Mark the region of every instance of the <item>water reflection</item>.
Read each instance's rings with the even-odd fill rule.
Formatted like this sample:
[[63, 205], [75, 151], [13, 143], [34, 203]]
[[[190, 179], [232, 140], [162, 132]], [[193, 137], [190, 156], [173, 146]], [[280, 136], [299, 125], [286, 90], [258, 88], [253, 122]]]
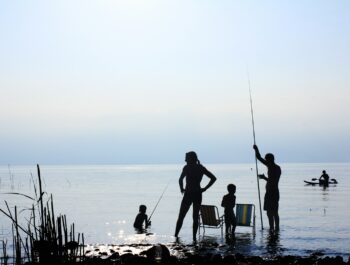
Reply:
[[250, 253], [257, 248], [255, 241], [255, 234], [253, 233], [236, 233], [235, 242], [235, 251], [239, 253]]
[[242, 254], [253, 254], [259, 247], [256, 245], [254, 233], [236, 233], [235, 238], [224, 238], [220, 236], [214, 237], [216, 236], [203, 236], [200, 238], [197, 251], [203, 253], [203, 252], [208, 253], [222, 253], [226, 255], [229, 254], [241, 253]]
[[329, 201], [329, 189], [328, 191], [327, 187], [323, 187], [322, 192], [322, 200], [325, 202]]
[[266, 251], [268, 255], [275, 256], [282, 255], [283, 250], [281, 245], [280, 242], [280, 232], [269, 232], [266, 237]]

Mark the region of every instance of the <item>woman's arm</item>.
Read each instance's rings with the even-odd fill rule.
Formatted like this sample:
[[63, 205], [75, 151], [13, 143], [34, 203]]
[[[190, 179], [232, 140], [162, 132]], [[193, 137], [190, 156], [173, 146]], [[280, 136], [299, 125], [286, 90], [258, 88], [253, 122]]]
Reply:
[[180, 176], [179, 180], [179, 184], [181, 193], [184, 193], [185, 189], [183, 187], [183, 181], [186, 175], [184, 171], [185, 170], [183, 170]]
[[210, 187], [213, 185], [217, 178], [209, 171], [205, 169], [204, 175], [205, 174], [209, 179], [210, 177], [210, 180], [208, 184], [203, 188], [202, 187], [201, 191], [204, 192]]

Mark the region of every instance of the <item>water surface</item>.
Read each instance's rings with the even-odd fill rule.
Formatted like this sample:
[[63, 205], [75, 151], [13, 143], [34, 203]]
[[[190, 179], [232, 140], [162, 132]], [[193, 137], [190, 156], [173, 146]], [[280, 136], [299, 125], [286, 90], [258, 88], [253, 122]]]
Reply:
[[[235, 247], [226, 245], [218, 229], [207, 229], [205, 238], [201, 237], [200, 241], [218, 244], [218, 252], [221, 249], [248, 254], [266, 256], [278, 254], [293, 255], [306, 255], [318, 251], [330, 256], [339, 255], [348, 257], [350, 253], [350, 213], [348, 205], [350, 201], [350, 163], [340, 164], [281, 164], [282, 172], [280, 183], [280, 217], [281, 229], [279, 237], [271, 237], [268, 232], [268, 224], [265, 212], [262, 214], [264, 230], [261, 229], [257, 183], [253, 164], [205, 164], [205, 166], [217, 176], [218, 180], [203, 196], [203, 204], [216, 205], [222, 215], [221, 199], [226, 192], [226, 185], [233, 182], [237, 187], [237, 203], [254, 203], [256, 207], [256, 235], [252, 234], [252, 229], [244, 227], [237, 227], [237, 241]], [[95, 244], [172, 243], [176, 220], [182, 196], [179, 189], [178, 180], [183, 165], [41, 165], [43, 188], [47, 193], [53, 195], [56, 214], [61, 213], [66, 214], [69, 222], [75, 222], [76, 231], [84, 233], [86, 243]], [[31, 206], [31, 201], [25, 197], [4, 193], [17, 192], [34, 196], [33, 179], [36, 183], [37, 175], [35, 166], [0, 166], [0, 175], [1, 209], [5, 209], [5, 200], [13, 208], [16, 204], [20, 210]], [[140, 204], [145, 204], [148, 208], [146, 213], [150, 214], [168, 183], [170, 184], [152, 217], [151, 236], [136, 235], [132, 225]], [[332, 179], [336, 178], [340, 184], [326, 188], [304, 185], [303, 180], [309, 180], [314, 177], [319, 177], [325, 168]], [[181, 243], [192, 244], [192, 214], [190, 209], [180, 233]], [[3, 239], [10, 238], [11, 229], [10, 222], [4, 215], [0, 215], [0, 234]], [[265, 182], [261, 179], [260, 186], [262, 201], [265, 190]], [[22, 211], [20, 216], [24, 221], [29, 211]], [[260, 167], [259, 172], [267, 174], [264, 167]], [[203, 187], [209, 180], [204, 177]]]

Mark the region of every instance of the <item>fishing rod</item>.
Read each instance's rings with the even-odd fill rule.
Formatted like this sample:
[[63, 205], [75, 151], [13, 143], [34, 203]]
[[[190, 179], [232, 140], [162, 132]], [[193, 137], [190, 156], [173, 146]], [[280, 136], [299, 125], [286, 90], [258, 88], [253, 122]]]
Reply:
[[[249, 72], [247, 72], [248, 78], [248, 83], [250, 99], [251, 117], [252, 124], [253, 136], [254, 145], [256, 145], [255, 129], [254, 118], [253, 105], [251, 91], [250, 81]], [[263, 226], [262, 212], [261, 203], [260, 193], [259, 178], [258, 169], [257, 158], [255, 155], [255, 163], [256, 169], [257, 183], [258, 191], [259, 205], [261, 221], [261, 226], [262, 230], [264, 229]]]
[[147, 223], [150, 222], [151, 218], [157, 207], [163, 196], [169, 185], [171, 181], [171, 179], [170, 179], [167, 184], [162, 193], [159, 199], [158, 200], [158, 201], [155, 206], [149, 217], [147, 221]]

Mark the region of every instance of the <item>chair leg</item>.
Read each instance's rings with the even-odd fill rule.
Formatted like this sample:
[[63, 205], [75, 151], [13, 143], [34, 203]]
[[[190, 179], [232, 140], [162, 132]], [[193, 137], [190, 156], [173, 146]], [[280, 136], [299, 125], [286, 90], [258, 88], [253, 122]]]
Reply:
[[[202, 224], [200, 217], [199, 215], [198, 220], [198, 236], [200, 236], [200, 228]], [[204, 229], [204, 228], [203, 227], [203, 229]]]

